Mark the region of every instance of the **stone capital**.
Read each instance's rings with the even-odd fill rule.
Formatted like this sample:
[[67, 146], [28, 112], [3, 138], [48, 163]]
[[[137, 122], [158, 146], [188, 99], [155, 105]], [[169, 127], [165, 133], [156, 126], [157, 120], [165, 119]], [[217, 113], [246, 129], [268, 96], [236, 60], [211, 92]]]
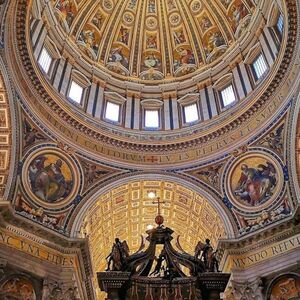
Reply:
[[239, 282], [232, 280], [230, 280], [224, 292], [221, 296], [221, 299], [226, 300], [262, 300], [264, 299], [262, 291], [263, 289], [262, 279], [258, 278], [254, 281], [250, 282]]

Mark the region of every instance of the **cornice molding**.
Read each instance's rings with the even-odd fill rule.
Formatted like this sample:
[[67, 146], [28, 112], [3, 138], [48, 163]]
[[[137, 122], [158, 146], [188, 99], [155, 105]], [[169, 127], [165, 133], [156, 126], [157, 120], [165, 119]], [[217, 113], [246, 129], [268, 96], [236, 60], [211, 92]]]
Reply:
[[248, 252], [259, 249], [271, 244], [293, 236], [300, 233], [300, 206], [298, 206], [294, 213], [291, 217], [275, 223], [269, 226], [262, 229], [246, 235], [235, 239], [225, 240], [219, 240], [218, 244], [218, 248], [220, 257], [222, 257], [226, 251], [227, 255], [234, 254], [245, 254]]
[[[160, 140], [158, 140], [158, 133], [127, 133], [115, 127], [108, 132], [104, 126], [96, 128], [91, 122], [86, 122], [84, 117], [79, 115], [75, 116], [70, 110], [67, 105], [55, 100], [49, 89], [45, 90], [44, 84], [40, 80], [36, 74], [36, 70], [32, 63], [32, 59], [28, 51], [28, 46], [25, 42], [28, 40], [26, 24], [28, 18], [26, 9], [29, 4], [24, 0], [20, 0], [10, 7], [9, 31], [10, 37], [6, 53], [11, 53], [10, 62], [11, 69], [15, 74], [16, 82], [21, 92], [24, 104], [29, 106], [31, 111], [35, 109], [32, 101], [39, 102], [40, 109], [51, 112], [52, 116], [71, 130], [90, 139], [91, 143], [96, 143], [103, 146], [108, 147], [118, 148], [130, 153], [155, 154], [159, 155], [167, 153], [171, 154], [181, 152], [185, 149], [197, 150], [208, 145], [219, 145], [221, 138], [230, 140], [229, 133], [243, 131], [252, 121], [254, 124], [259, 112], [263, 109], [268, 109], [273, 101], [275, 95], [284, 84], [296, 58], [297, 23], [298, 25], [296, 1], [292, 0], [287, 1], [287, 6], [289, 17], [289, 32], [287, 39], [286, 48], [280, 59], [281, 63], [276, 74], [264, 92], [255, 102], [251, 101], [245, 107], [239, 114], [235, 114], [226, 120], [224, 115], [222, 121], [218, 119], [219, 123], [218, 127], [212, 127], [201, 124], [202, 127], [193, 129], [193, 134], [192, 139], [188, 128], [176, 132], [176, 130], [167, 136], [160, 132]], [[239, 141], [232, 142], [228, 148], [233, 148], [244, 142], [250, 137], [254, 129], [252, 130], [239, 139]], [[274, 110], [273, 116], [277, 113], [288, 99], [283, 99], [282, 104]], [[252, 125], [260, 127], [266, 124], [270, 120], [266, 119], [260, 125]], [[16, 9], [17, 20], [12, 18], [15, 16], [12, 13], [13, 9]], [[220, 150], [214, 149], [211, 155], [216, 155]], [[16, 32], [10, 27], [15, 24]], [[62, 135], [64, 139], [69, 140], [67, 136]], [[36, 111], [36, 113], [41, 118], [40, 112]], [[90, 151], [86, 147], [85, 151]], [[11, 37], [15, 36], [16, 40]]]

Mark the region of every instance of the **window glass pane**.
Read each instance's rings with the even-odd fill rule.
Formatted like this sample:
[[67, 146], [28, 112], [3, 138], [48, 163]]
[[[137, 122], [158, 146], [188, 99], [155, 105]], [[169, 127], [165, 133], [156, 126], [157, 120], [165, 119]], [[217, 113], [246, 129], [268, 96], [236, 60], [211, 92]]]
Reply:
[[277, 25], [276, 23], [278, 29], [281, 34], [283, 34], [284, 23], [283, 16], [284, 15], [280, 14], [277, 21]]
[[191, 105], [184, 106], [184, 110], [185, 122], [188, 123], [197, 121], [199, 118], [198, 111], [196, 103], [195, 103]]
[[145, 127], [154, 128], [158, 128], [159, 126], [159, 111], [157, 110], [146, 110], [145, 113]]
[[105, 116], [106, 119], [117, 122], [119, 121], [119, 119], [120, 105], [111, 102], [107, 102]]
[[221, 95], [224, 107], [232, 103], [236, 100], [234, 92], [233, 87], [234, 86], [230, 85], [221, 91]]
[[83, 87], [78, 84], [74, 81], [72, 81], [68, 96], [69, 98], [77, 103], [81, 103], [83, 91]]
[[51, 65], [52, 59], [52, 58], [49, 53], [45, 48], [43, 48], [39, 57], [38, 62], [41, 67], [45, 73], [48, 73], [49, 70]]
[[261, 78], [264, 75], [268, 68], [265, 60], [262, 54], [260, 54], [255, 60], [253, 63], [253, 66], [255, 73], [257, 79]]

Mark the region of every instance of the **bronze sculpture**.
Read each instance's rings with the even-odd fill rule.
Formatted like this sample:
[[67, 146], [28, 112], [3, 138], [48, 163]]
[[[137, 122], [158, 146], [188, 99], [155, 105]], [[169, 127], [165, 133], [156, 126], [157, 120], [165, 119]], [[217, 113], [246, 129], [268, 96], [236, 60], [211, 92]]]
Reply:
[[[204, 244], [199, 241], [195, 249], [195, 258], [199, 259], [203, 261], [206, 271], [213, 272], [219, 272], [218, 268], [217, 251], [214, 251], [211, 245], [210, 244], [210, 240], [206, 238], [205, 244]], [[200, 254], [200, 258], [199, 257]]]
[[[172, 299], [174, 293], [178, 294], [182, 294], [184, 299], [186, 298], [194, 300], [199, 299], [204, 299], [208, 300], [217, 299], [212, 296], [218, 294], [224, 290], [229, 279], [230, 274], [221, 274], [218, 269], [217, 252], [212, 247], [208, 238], [204, 243], [198, 242], [193, 256], [183, 250], [179, 242], [179, 238], [177, 238], [176, 249], [171, 245], [173, 230], [163, 225], [164, 219], [160, 213], [160, 206], [163, 202], [158, 199], [154, 204], [158, 204], [158, 214], [155, 219], [157, 227], [145, 231], [148, 235], [146, 239], [149, 243], [147, 248], [143, 250], [145, 245], [143, 239], [139, 250], [129, 256], [129, 249], [126, 241], [121, 242], [119, 238], [116, 238], [111, 253], [107, 256], [108, 262], [108, 266], [105, 272], [98, 272], [98, 279], [100, 288], [108, 293], [108, 299], [142, 299], [154, 297], [153, 299], [158, 297], [157, 293], [160, 293], [160, 299]], [[166, 286], [171, 297], [162, 294], [166, 292]], [[157, 258], [157, 246], [159, 246], [160, 251]]]
[[111, 262], [112, 264], [112, 271], [121, 271], [124, 266], [126, 259], [129, 255], [129, 249], [128, 245], [126, 241], [121, 242], [119, 238], [116, 238], [114, 244], [113, 244], [111, 253], [105, 258], [108, 259], [108, 265], [106, 271], [110, 271], [111, 269]]

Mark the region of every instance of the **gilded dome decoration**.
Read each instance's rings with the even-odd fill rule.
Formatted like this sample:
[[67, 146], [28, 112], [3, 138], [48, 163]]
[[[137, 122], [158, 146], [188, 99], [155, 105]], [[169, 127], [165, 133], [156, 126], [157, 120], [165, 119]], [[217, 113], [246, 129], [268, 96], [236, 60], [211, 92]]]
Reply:
[[[281, 8], [276, 4], [263, 1], [255, 4], [251, 1], [158, 1], [61, 1], [48, 2], [38, 11], [34, 5], [27, 6], [15, 34], [16, 42], [13, 46], [17, 51], [9, 62], [17, 77], [24, 73], [25, 80], [19, 80], [21, 90], [32, 93], [24, 84], [32, 86], [36, 92], [24, 100], [24, 110], [34, 109], [39, 120], [42, 113], [53, 128], [53, 135], [60, 135], [68, 140], [77, 141], [86, 150], [105, 160], [119, 160], [123, 165], [145, 164], [150, 168], [154, 161], [161, 166], [170, 165], [174, 166], [210, 158], [226, 147], [229, 152], [240, 143], [240, 138], [246, 141], [254, 130], [263, 126], [282, 104], [280, 97], [289, 92], [287, 76], [294, 77], [294, 72], [287, 74], [288, 65], [295, 59], [291, 52], [296, 53], [294, 39], [296, 30], [286, 24], [287, 16], [294, 22], [292, 3]], [[278, 95], [278, 87], [281, 83], [286, 85]], [[22, 11], [25, 6], [20, 2], [16, 8]], [[21, 27], [31, 23], [25, 30]], [[188, 149], [184, 154], [182, 149]]]
[[100, 68], [121, 79], [128, 77], [132, 80], [149, 84], [155, 84], [156, 80], [171, 81], [189, 77], [188, 75], [201, 72], [219, 62], [224, 53], [230, 50], [230, 46], [240, 38], [248, 27], [255, 9], [254, 3], [250, 0], [191, 1], [187, 0], [137, 0], [115, 1], [111, 0], [93, 1], [60, 0], [53, 3], [53, 8], [56, 16], [66, 35], [74, 42], [91, 64]]
[[[0, 296], [18, 298], [90, 300], [119, 299], [119, 295], [132, 294], [128, 299], [236, 299], [253, 297], [260, 299], [299, 294], [300, 210], [300, 95], [300, 11], [299, 0], [24, 0], [0, 1]], [[219, 288], [223, 273], [230, 281], [226, 288]], [[116, 285], [125, 290], [115, 294]]]

